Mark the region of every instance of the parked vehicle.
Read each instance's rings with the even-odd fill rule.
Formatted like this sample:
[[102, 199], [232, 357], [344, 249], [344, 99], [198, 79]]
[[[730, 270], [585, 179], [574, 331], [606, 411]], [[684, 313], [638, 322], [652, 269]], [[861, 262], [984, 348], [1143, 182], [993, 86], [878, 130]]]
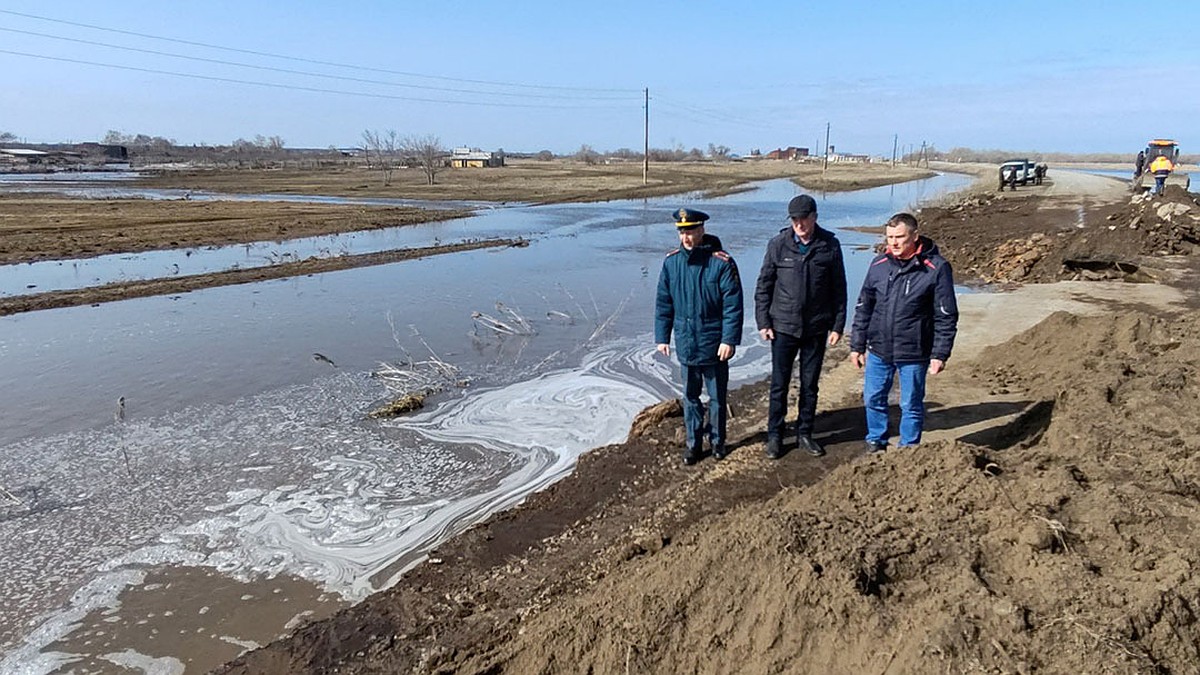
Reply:
[[1007, 175], [1007, 172], [1011, 169], [1016, 169], [1016, 184], [1023, 186], [1033, 182], [1036, 164], [1028, 159], [1012, 159], [1006, 161], [1001, 165], [1000, 169], [1003, 175]]

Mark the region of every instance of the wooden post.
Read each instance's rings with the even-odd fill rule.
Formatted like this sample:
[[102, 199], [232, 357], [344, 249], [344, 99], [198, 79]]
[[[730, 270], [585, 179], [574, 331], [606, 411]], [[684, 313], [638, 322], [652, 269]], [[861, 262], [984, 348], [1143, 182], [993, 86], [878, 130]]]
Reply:
[[825, 149], [824, 158], [823, 171], [827, 170], [828, 165], [829, 161], [829, 145], [830, 123], [827, 122], [826, 136], [825, 141]]

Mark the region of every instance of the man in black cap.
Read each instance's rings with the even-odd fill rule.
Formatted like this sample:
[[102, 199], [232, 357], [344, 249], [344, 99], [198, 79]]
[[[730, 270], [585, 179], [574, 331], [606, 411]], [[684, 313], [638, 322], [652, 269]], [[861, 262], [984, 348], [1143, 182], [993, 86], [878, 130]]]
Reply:
[[[683, 407], [686, 438], [683, 460], [684, 465], [694, 465], [701, 456], [704, 434], [708, 432], [713, 458], [719, 460], [726, 456], [727, 389], [729, 372], [728, 363], [740, 343], [743, 318], [743, 295], [740, 278], [734, 260], [723, 250], [719, 238], [705, 232], [704, 223], [710, 216], [698, 210], [682, 208], [673, 213], [681, 248], [670, 251], [663, 263], [657, 288], [655, 334], [657, 352], [670, 356], [670, 337], [674, 334], [677, 357], [680, 363], [684, 385]], [[708, 424], [704, 424], [704, 411], [700, 398], [702, 384], [709, 395]]]
[[755, 291], [756, 321], [761, 337], [771, 343], [772, 371], [768, 417], [766, 455], [773, 460], [781, 457], [789, 386], [793, 367], [799, 357], [798, 447], [813, 456], [822, 456], [825, 450], [812, 438], [818, 392], [818, 382], [826, 346], [838, 343], [845, 326], [847, 292], [843, 257], [839, 240], [817, 224], [817, 208], [814, 198], [799, 194], [787, 205], [790, 224], [769, 241]]

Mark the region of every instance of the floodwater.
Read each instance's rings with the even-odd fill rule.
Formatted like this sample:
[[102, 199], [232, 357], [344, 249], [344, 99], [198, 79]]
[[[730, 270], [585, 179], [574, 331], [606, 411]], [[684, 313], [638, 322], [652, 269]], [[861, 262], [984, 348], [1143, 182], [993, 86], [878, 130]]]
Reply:
[[[710, 228], [739, 262], [748, 294], [744, 343], [732, 365], [735, 382], [759, 379], [769, 371], [769, 354], [754, 335], [752, 290], [766, 240], [785, 225], [785, 203], [801, 190], [786, 181], [771, 181], [750, 192], [707, 200], [695, 196], [589, 204], [491, 209], [469, 219], [417, 226], [371, 236], [349, 235], [323, 245], [357, 251], [457, 238], [522, 235], [534, 241], [528, 248], [474, 251], [376, 267], [0, 318], [0, 594], [0, 672], [200, 672], [289, 630], [306, 618], [325, 616], [388, 585], [443, 540], [563, 476], [587, 449], [622, 440], [636, 411], [677, 391], [677, 368], [651, 350], [652, 301], [661, 259], [677, 242], [668, 214], [682, 204], [710, 213]], [[822, 225], [841, 233], [852, 294], [856, 293], [876, 237], [841, 228], [880, 224], [892, 213], [967, 185], [969, 177], [949, 175], [854, 193], [818, 195]], [[437, 367], [455, 369], [423, 413], [393, 420], [369, 420], [364, 413], [389, 396], [375, 371], [382, 362], [428, 377]], [[158, 258], [128, 257], [130, 275], [187, 261], [180, 250]], [[475, 324], [474, 311], [516, 327], [523, 319], [529, 335], [501, 335]]]

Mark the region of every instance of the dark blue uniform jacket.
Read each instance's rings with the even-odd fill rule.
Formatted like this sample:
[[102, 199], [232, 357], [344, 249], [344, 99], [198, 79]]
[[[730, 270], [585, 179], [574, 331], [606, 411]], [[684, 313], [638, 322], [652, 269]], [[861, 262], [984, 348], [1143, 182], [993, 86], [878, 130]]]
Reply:
[[823, 336], [830, 331], [843, 333], [846, 317], [847, 291], [843, 258], [839, 240], [831, 233], [818, 225], [814, 230], [807, 254], [801, 254], [790, 225], [769, 241], [755, 290], [756, 322], [759, 329], [769, 328], [796, 337]]
[[958, 313], [950, 264], [940, 255], [936, 246], [930, 239], [922, 236], [918, 241], [918, 253], [906, 261], [899, 260], [887, 253], [877, 256], [870, 265], [856, 306], [849, 349], [863, 354], [868, 350], [889, 363], [935, 359], [946, 361], [951, 353], [957, 328]]
[[720, 344], [740, 345], [743, 317], [743, 293], [740, 278], [734, 260], [721, 250], [721, 243], [717, 236], [706, 234], [701, 243], [690, 252], [681, 248], [669, 254], [663, 262], [657, 289], [655, 335], [656, 344], [668, 344], [674, 333], [676, 354], [680, 363], [691, 367], [718, 363], [717, 351]]

